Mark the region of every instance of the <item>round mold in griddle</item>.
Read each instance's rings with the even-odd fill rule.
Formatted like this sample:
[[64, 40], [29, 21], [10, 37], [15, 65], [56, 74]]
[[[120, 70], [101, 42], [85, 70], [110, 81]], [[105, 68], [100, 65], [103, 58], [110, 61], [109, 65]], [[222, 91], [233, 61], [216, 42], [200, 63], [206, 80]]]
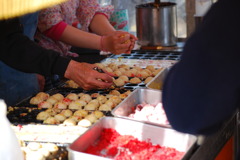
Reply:
[[123, 88], [130, 87], [137, 87], [138, 85], [139, 84], [134, 84], [128, 83], [124, 85], [127, 86]]
[[169, 53], [164, 52], [160, 52], [156, 55], [169, 55]]
[[109, 91], [105, 91], [107, 90], [103, 91], [99, 91], [98, 93], [102, 95], [105, 95], [109, 93]]
[[140, 54], [135, 54], [131, 56], [138, 57], [142, 57], [144, 55]]
[[132, 55], [130, 54], [122, 54], [118, 56], [120, 57], [124, 56], [127, 57]]
[[154, 57], [150, 59], [154, 60], [164, 60], [166, 58], [162, 58]]
[[138, 51], [131, 54], [146, 54], [148, 52], [143, 52], [139, 51], [141, 52]]
[[167, 58], [164, 60], [177, 60], [179, 59], [173, 58]]
[[142, 57], [139, 59], [152, 59], [149, 57]]
[[167, 55], [156, 55], [155, 57], [163, 58], [169, 56]]
[[137, 85], [140, 87], [146, 87], [146, 84], [142, 83], [142, 84]]
[[179, 56], [169, 55], [171, 56], [167, 56], [170, 58], [179, 58]]
[[139, 59], [139, 57], [135, 57], [131, 56], [133, 57], [128, 57], [128, 59]]
[[150, 54], [143, 56], [146, 58], [147, 57], [152, 58], [156, 56], [151, 54], [149, 55]]
[[132, 91], [136, 88], [135, 87], [125, 86], [124, 88], [128, 90]]
[[178, 53], [171, 53], [171, 55], [175, 55], [180, 56], [182, 54]]

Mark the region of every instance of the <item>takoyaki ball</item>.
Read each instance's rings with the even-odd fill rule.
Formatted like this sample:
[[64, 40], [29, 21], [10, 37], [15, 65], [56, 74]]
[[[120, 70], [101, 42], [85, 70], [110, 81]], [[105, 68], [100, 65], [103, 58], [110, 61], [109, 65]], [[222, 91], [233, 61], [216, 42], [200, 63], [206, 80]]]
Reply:
[[96, 98], [101, 94], [97, 93], [92, 93], [94, 94], [91, 94], [92, 99], [93, 98]]
[[95, 104], [98, 108], [100, 104], [98, 100], [96, 99], [92, 100], [87, 104]]
[[155, 76], [163, 69], [161, 68], [157, 69], [153, 72], [154, 77]]
[[65, 97], [73, 101], [78, 99], [78, 95], [74, 93], [70, 93]]
[[141, 83], [141, 80], [139, 78], [135, 77], [129, 80], [131, 81], [128, 81], [132, 84], [137, 84]]
[[92, 113], [88, 115], [83, 119], [86, 119], [90, 121], [91, 123], [95, 123], [98, 119], [95, 114]]
[[111, 107], [112, 108], [114, 108], [116, 106], [114, 102], [111, 101], [113, 100], [108, 100], [104, 103], [107, 105]]
[[147, 69], [153, 72], [154, 70], [155, 72], [155, 67], [152, 65], [147, 65], [146, 68]]
[[124, 99], [129, 95], [124, 94], [120, 94], [119, 97], [120, 98], [123, 100]]
[[41, 147], [46, 149], [52, 153], [56, 153], [59, 149], [57, 145], [53, 143], [44, 143], [41, 145], [43, 146]]
[[59, 101], [55, 98], [51, 96], [46, 100], [46, 101], [52, 104], [53, 105]]
[[67, 87], [74, 88], [79, 88], [79, 85], [75, 82], [73, 80], [69, 80], [65, 82], [67, 86]]
[[57, 99], [58, 101], [62, 101], [64, 98], [64, 96], [62, 94], [58, 93], [55, 94], [50, 97], [53, 97]]
[[120, 68], [117, 70], [121, 72], [121, 76], [122, 75], [126, 72], [126, 69], [122, 68]]
[[80, 100], [83, 100], [88, 103], [89, 102], [93, 99], [91, 97], [89, 94], [85, 94], [81, 96]]
[[37, 105], [39, 106], [37, 107], [42, 108], [52, 108], [52, 104], [51, 103], [46, 101], [43, 101]]
[[72, 101], [72, 100], [68, 98], [64, 98], [61, 102], [67, 105], [69, 105]]
[[43, 101], [43, 100], [38, 97], [32, 97], [30, 100], [30, 104], [35, 105], [37, 105]]
[[150, 71], [149, 69], [145, 69], [143, 70], [149, 74], [149, 76], [152, 76], [153, 71]]
[[118, 95], [122, 94], [118, 91], [116, 90], [111, 90], [109, 93], [109, 94], [118, 96]]
[[88, 111], [84, 110], [80, 109], [82, 110], [78, 110], [74, 112], [74, 116], [75, 115], [83, 117], [86, 117], [88, 115]]
[[121, 79], [126, 83], [129, 82], [129, 78], [125, 75], [122, 75], [118, 78]]
[[101, 95], [97, 97], [97, 99], [100, 105], [105, 103], [107, 100], [107, 98], [103, 95]]
[[53, 116], [61, 112], [62, 110], [63, 109], [51, 108], [44, 111], [48, 112], [51, 116]]
[[137, 66], [136, 66], [132, 68], [138, 70], [136, 71], [141, 71], [143, 69], [141, 67]]
[[76, 103], [82, 107], [86, 105], [88, 103], [83, 100], [76, 100], [75, 103]]
[[100, 63], [95, 63], [95, 65], [96, 65], [100, 68], [102, 69], [106, 66], [104, 64]]
[[61, 122], [56, 119], [57, 118], [52, 117], [48, 117], [47, 119], [42, 122], [45, 124], [58, 124]]
[[48, 94], [44, 92], [40, 92], [35, 96], [38, 97], [43, 100], [47, 100], [49, 98], [49, 94]]
[[98, 105], [93, 103], [91, 104], [87, 104], [84, 108], [84, 110], [90, 111], [95, 110], [98, 108]]
[[135, 72], [134, 74], [131, 70], [126, 71], [123, 75], [124, 75], [128, 77], [134, 77], [135, 76]]
[[93, 113], [97, 118], [98, 119], [99, 119], [104, 116], [103, 112], [102, 112], [98, 110], [94, 111]]
[[69, 117], [69, 119], [72, 119], [77, 122], [81, 120], [82, 118], [83, 117], [76, 115], [72, 115], [74, 116]]
[[[134, 75], [136, 75], [138, 71], [137, 69], [132, 68], [131, 70], [130, 68], [130, 72]], [[133, 77], [133, 76], [132, 75], [132, 77]]]
[[43, 157], [47, 157], [50, 156], [51, 152], [50, 154], [50, 151], [45, 148], [41, 148], [37, 151], [43, 155], [45, 156]]
[[112, 109], [112, 107], [110, 105], [106, 104], [102, 104], [99, 108], [100, 111], [111, 111]]
[[76, 100], [78, 101], [73, 101], [69, 104], [68, 108], [74, 110], [78, 110], [83, 108], [84, 104], [86, 105], [86, 102], [82, 100]]
[[50, 109], [47, 109], [44, 111], [50, 114], [50, 116], [53, 116], [57, 114], [56, 112], [56, 114], [54, 113], [53, 112], [52, 108], [48, 108]]
[[116, 70], [113, 72], [114, 76], [118, 77], [122, 75], [122, 72], [118, 70]]
[[108, 94], [104, 97], [106, 97], [108, 99], [112, 97], [114, 95]]
[[27, 146], [30, 150], [35, 151], [41, 148], [42, 147], [41, 143], [35, 142], [29, 142], [27, 145]]
[[120, 97], [118, 96], [114, 96], [109, 99], [111, 101], [116, 105], [117, 105], [122, 101]]
[[67, 118], [69, 119], [64, 120], [63, 125], [68, 126], [76, 126], [77, 122], [76, 120], [72, 118]]
[[38, 120], [42, 120], [43, 121], [50, 117], [51, 116], [49, 112], [44, 111], [39, 113], [38, 114], [36, 118]]
[[89, 127], [93, 124], [87, 119], [83, 119], [79, 121], [78, 124], [79, 126], [84, 127]]
[[80, 99], [81, 97], [82, 96], [86, 93], [79, 93], [78, 96]]
[[145, 79], [144, 83], [146, 84], [152, 80], [153, 78], [154, 77], [149, 77]]
[[129, 95], [133, 92], [131, 90], [129, 90], [123, 93], [126, 95]]
[[67, 118], [62, 114], [58, 114], [54, 116], [55, 119], [60, 122], [62, 122]]
[[150, 74], [149, 74], [144, 70], [140, 71], [139, 71], [137, 75], [137, 77], [144, 78], [146, 78], [150, 76]]
[[130, 68], [130, 66], [125, 64], [122, 64], [118, 66], [118, 68], [122, 68], [126, 70], [129, 70]]
[[113, 73], [113, 70], [111, 68], [107, 67], [104, 68], [104, 69], [106, 72]]
[[67, 104], [66, 104], [62, 102], [57, 102], [54, 106], [54, 108], [59, 109], [67, 109]]
[[117, 87], [121, 87], [125, 85], [125, 83], [123, 79], [117, 78], [119, 79], [113, 80], [113, 82]]
[[64, 115], [65, 117], [69, 117], [73, 115], [73, 112], [71, 110], [67, 109], [66, 110], [62, 110], [60, 114]]
[[27, 152], [25, 158], [25, 160], [34, 160], [32, 159], [37, 160], [46, 160], [45, 156], [40, 152], [36, 151], [29, 151], [31, 152]]
[[109, 63], [108, 66], [110, 68], [113, 70], [119, 69], [118, 68], [117, 64], [113, 63]]

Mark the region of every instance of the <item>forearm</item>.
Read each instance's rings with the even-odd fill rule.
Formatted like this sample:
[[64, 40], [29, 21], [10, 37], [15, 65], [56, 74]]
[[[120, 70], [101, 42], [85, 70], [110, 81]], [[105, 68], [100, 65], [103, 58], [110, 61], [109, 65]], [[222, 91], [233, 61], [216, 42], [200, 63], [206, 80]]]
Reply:
[[4, 21], [0, 21], [0, 31], [3, 31], [0, 35], [0, 59], [5, 63], [14, 68], [24, 72], [34, 73], [38, 73], [44, 75], [49, 75], [53, 73], [63, 75], [67, 67], [69, 60], [62, 57], [56, 52], [44, 49], [23, 35], [19, 22], [16, 18], [15, 20]]
[[90, 24], [90, 30], [95, 33], [99, 35], [109, 35], [113, 33], [115, 31], [116, 31], [112, 25], [110, 23], [106, 16], [105, 16], [101, 14], [96, 14], [93, 18]]
[[98, 36], [98, 35], [86, 32], [83, 31], [69, 25], [67, 25], [67, 26], [63, 32], [59, 40], [63, 42], [71, 45], [77, 47], [81, 47], [95, 49], [99, 49], [100, 51], [101, 46], [100, 42], [101, 40], [101, 36]]

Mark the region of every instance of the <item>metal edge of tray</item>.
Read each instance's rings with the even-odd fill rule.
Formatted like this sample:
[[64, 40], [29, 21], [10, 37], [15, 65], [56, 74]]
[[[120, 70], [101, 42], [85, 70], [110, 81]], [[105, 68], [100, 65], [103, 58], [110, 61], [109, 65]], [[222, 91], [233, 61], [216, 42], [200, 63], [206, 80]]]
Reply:
[[[176, 149], [185, 153], [182, 159], [188, 159], [192, 153], [192, 152], [196, 147], [197, 137], [194, 135], [182, 133], [175, 130], [171, 128], [166, 128], [143, 123], [142, 122], [132, 121], [125, 119], [114, 117], [104, 117], [99, 121], [92, 126], [83, 134], [71, 144], [67, 147], [69, 160], [74, 160], [81, 159], [90, 160], [94, 158], [98, 160], [109, 160], [109, 158], [106, 158], [85, 153], [82, 151], [86, 150], [89, 145], [94, 143], [100, 136], [101, 132], [104, 128], [112, 128], [122, 135], [132, 135], [140, 140], [148, 140], [150, 139], [153, 144], [157, 144], [168, 147], [172, 147]], [[163, 135], [160, 137], [156, 135]], [[148, 131], [151, 130], [151, 132]]]
[[167, 74], [168, 74], [169, 70], [169, 68], [166, 68], [164, 69], [159, 73], [150, 81], [146, 84], [146, 87], [150, 89], [153, 89], [162, 90], [162, 86]]
[[166, 124], [162, 124], [148, 121], [139, 120], [132, 118], [128, 117], [132, 112], [133, 114], [133, 109], [135, 109], [136, 105], [144, 103], [155, 105], [160, 102], [161, 102], [161, 96], [162, 92], [159, 90], [144, 88], [139, 88], [135, 90], [125, 99], [117, 106], [111, 111], [112, 115], [115, 117], [117, 117], [135, 121], [142, 122], [148, 124], [164, 127], [169, 128], [171, 128], [171, 125]]

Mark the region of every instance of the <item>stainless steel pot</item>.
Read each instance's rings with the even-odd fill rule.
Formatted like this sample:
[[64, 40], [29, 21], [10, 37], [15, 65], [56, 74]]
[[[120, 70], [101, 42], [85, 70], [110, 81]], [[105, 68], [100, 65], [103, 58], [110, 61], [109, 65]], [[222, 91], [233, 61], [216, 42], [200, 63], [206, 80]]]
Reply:
[[139, 42], [141, 46], [175, 46], [177, 42], [177, 28], [176, 7], [176, 3], [165, 2], [161, 2], [161, 3], [157, 5], [154, 3], [150, 3], [138, 5], [136, 7], [136, 17], [137, 35]]

